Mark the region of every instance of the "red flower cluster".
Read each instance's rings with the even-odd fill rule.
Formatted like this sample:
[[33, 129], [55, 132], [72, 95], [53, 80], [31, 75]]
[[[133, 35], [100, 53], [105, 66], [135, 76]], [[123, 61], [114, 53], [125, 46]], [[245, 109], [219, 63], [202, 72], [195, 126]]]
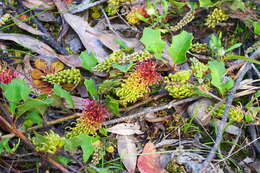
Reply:
[[156, 65], [154, 61], [150, 60], [146, 60], [141, 62], [136, 66], [136, 68], [137, 72], [141, 74], [142, 78], [147, 82], [147, 85], [151, 85], [156, 83], [159, 78], [161, 78], [161, 76], [156, 70]]
[[7, 69], [7, 70], [2, 72], [0, 75], [0, 83], [4, 84], [8, 84], [9, 83], [15, 78], [17, 78], [18, 75], [17, 74], [15, 70], [11, 69]]
[[89, 122], [93, 124], [98, 123], [102, 123], [104, 121], [105, 117], [105, 116], [108, 112], [105, 107], [97, 103], [96, 102], [96, 101], [88, 99], [86, 99], [86, 104], [84, 109], [82, 113], [82, 118], [89, 120]]

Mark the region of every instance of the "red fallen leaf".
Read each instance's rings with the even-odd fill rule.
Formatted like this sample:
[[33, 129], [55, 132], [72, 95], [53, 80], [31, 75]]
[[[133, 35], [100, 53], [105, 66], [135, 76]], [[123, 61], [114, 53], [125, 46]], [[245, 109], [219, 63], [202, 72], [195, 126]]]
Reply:
[[144, 147], [144, 148], [143, 152], [141, 156], [139, 156], [137, 165], [141, 173], [166, 173], [167, 171], [165, 169], [161, 168], [160, 163], [160, 154], [156, 153], [156, 149], [154, 144], [150, 142], [148, 142]]

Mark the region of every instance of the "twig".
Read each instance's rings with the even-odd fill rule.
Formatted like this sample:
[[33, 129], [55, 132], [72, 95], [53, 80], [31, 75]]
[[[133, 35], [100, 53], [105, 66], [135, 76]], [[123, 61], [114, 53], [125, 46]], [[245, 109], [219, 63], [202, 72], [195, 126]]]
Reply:
[[259, 78], [260, 78], [260, 73], [258, 69], [256, 68], [254, 64], [251, 65], [254, 70]]
[[110, 30], [116, 35], [120, 38], [121, 38], [119, 34], [116, 32], [111, 24], [109, 19], [107, 15], [106, 14], [106, 13], [102, 7], [100, 7], [100, 9], [102, 12], [107, 22], [107, 24]]
[[124, 117], [123, 117], [116, 119], [104, 122], [103, 125], [109, 125], [124, 121], [131, 119], [136, 118], [148, 113], [152, 113], [158, 111], [166, 109], [169, 109], [175, 106], [176, 106], [189, 102], [194, 101], [202, 97], [195, 96], [197, 97], [193, 97], [185, 99], [175, 102], [171, 102], [165, 105], [161, 106], [154, 107], [150, 107], [146, 108], [141, 111], [131, 115]]
[[[215, 143], [207, 157], [205, 161], [203, 162], [202, 167], [202, 172], [205, 172], [209, 164], [214, 157], [215, 157], [218, 147], [222, 140], [223, 136], [222, 136], [227, 120], [227, 118], [229, 110], [234, 98], [233, 96], [236, 92], [237, 89], [240, 84], [240, 83], [247, 72], [251, 67], [251, 62], [247, 62], [242, 68], [243, 69], [239, 75], [234, 86], [230, 92], [228, 93], [226, 105], [223, 116], [222, 117], [222, 122], [219, 127]], [[259, 49], [255, 51], [251, 57], [252, 58], [254, 58], [259, 54], [260, 50], [260, 49]]]
[[8, 163], [1, 159], [0, 160], [1, 166], [5, 168], [6, 167], [10, 167], [8, 168], [10, 172], [17, 173], [21, 173], [21, 171], [14, 168]]
[[157, 100], [167, 95], [168, 94], [162, 94], [154, 96], [153, 96], [146, 99], [141, 102], [138, 103], [133, 105], [134, 106], [130, 106], [126, 108], [121, 108], [120, 111], [129, 111], [136, 108], [148, 103], [154, 100]]
[[[43, 125], [39, 125], [32, 127], [29, 128], [25, 131], [30, 131], [42, 128], [43, 126], [44, 127], [57, 124], [67, 120], [76, 118], [80, 116], [80, 114], [73, 114], [75, 115], [67, 116], [62, 118], [47, 122], [46, 123], [44, 126]], [[14, 134], [6, 134], [8, 135], [0, 136], [0, 138], [4, 139], [7, 138], [11, 138], [15, 136]], [[25, 132], [24, 130], [20, 130], [21, 132]]]
[[78, 5], [78, 6], [70, 8], [68, 11], [73, 14], [80, 12], [81, 12], [90, 8], [98, 5], [102, 3], [108, 1], [106, 0], [101, 0], [91, 3], [83, 3]]

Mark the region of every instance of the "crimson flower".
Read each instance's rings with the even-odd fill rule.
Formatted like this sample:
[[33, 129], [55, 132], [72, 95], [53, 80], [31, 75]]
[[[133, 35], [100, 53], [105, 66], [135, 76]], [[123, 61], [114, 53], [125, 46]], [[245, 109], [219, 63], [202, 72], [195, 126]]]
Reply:
[[137, 72], [141, 74], [142, 77], [148, 85], [155, 84], [160, 77], [161, 79], [161, 75], [156, 71], [156, 65], [154, 61], [150, 60], [146, 60], [144, 61], [143, 61], [138, 64], [137, 64], [136, 68]]
[[82, 118], [87, 119], [90, 123], [94, 124], [97, 123], [99, 124], [103, 122], [107, 113], [108, 113], [107, 109], [103, 106], [97, 103], [96, 102], [96, 101], [88, 99], [86, 99], [86, 104], [84, 109], [82, 113]]
[[15, 78], [17, 78], [18, 75], [17, 74], [15, 70], [11, 69], [7, 69], [7, 70], [2, 72], [0, 75], [0, 83], [4, 84], [8, 84], [9, 83]]

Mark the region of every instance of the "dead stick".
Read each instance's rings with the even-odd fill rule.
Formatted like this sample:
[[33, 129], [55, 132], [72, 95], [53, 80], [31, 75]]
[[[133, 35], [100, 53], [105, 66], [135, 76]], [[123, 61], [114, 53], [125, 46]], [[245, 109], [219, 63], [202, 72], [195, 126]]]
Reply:
[[120, 108], [120, 111], [129, 111], [143, 105], [148, 103], [154, 100], [157, 100], [167, 95], [168, 94], [162, 94], [154, 96], [153, 96], [146, 99], [141, 102], [138, 103], [133, 105], [134, 106], [132, 106], [125, 108]]
[[148, 113], [152, 113], [158, 111], [166, 109], [169, 109], [175, 106], [176, 106], [189, 102], [196, 100], [202, 97], [195, 96], [197, 97], [193, 97], [185, 99], [175, 102], [171, 102], [165, 105], [161, 106], [154, 107], [150, 107], [143, 109], [143, 111], [138, 112], [134, 114], [124, 117], [123, 117], [116, 119], [104, 122], [103, 125], [108, 125], [113, 124], [124, 121], [131, 119], [136, 118]]
[[[243, 69], [239, 75], [234, 86], [230, 92], [228, 93], [226, 105], [223, 116], [222, 117], [222, 122], [219, 127], [218, 130], [217, 137], [215, 141], [215, 143], [211, 150], [206, 159], [203, 163], [201, 173], [206, 172], [206, 168], [207, 168], [209, 164], [215, 156], [219, 145], [221, 143], [222, 139], [223, 132], [227, 121], [227, 118], [229, 110], [234, 98], [233, 95], [235, 94], [238, 87], [243, 78], [249, 69], [251, 69], [251, 62], [248, 62], [242, 67]], [[257, 57], [260, 52], [260, 49], [259, 49], [255, 51], [251, 57], [253, 59]]]
[[[80, 114], [76, 113], [78, 114], [76, 114], [69, 116], [64, 117], [56, 120], [46, 122], [45, 126], [41, 125], [34, 126], [29, 128], [25, 131], [23, 130], [19, 130], [22, 132], [26, 132], [34, 130], [48, 126], [60, 123], [67, 120], [76, 118], [80, 116]], [[11, 138], [15, 136], [15, 134], [11, 133], [13, 134], [8, 134], [0, 137], [0, 138], [4, 139], [5, 138]]]

